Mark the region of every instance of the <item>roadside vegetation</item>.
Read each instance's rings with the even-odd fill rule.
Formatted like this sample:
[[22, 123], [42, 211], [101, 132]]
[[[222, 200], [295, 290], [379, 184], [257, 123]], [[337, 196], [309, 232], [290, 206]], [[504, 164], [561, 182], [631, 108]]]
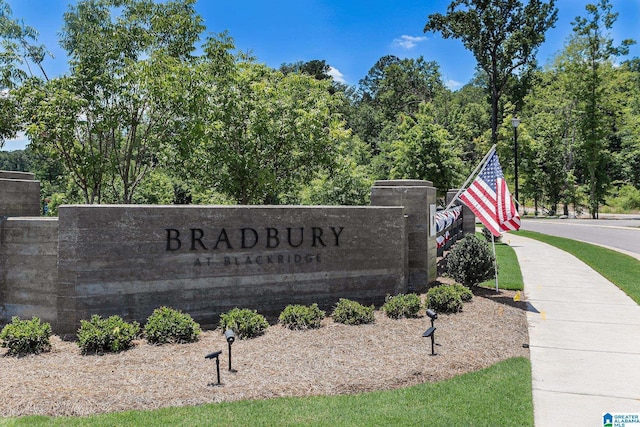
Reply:
[[[69, 72], [62, 76], [46, 75], [47, 48], [37, 40], [37, 30], [12, 14], [9, 0], [0, 0], [0, 51], [4, 59], [0, 65], [0, 144], [24, 131], [31, 142], [24, 151], [0, 152], [0, 169], [34, 172], [42, 185], [43, 214], [56, 216], [59, 204], [86, 203], [191, 204], [307, 204], [340, 205], [368, 204], [372, 182], [385, 179], [425, 179], [441, 191], [459, 186], [494, 142], [511, 189], [514, 179], [512, 118], [519, 117], [520, 203], [533, 207], [533, 213], [568, 214], [570, 206], [597, 215], [606, 204], [617, 212], [640, 207], [640, 102], [640, 60], [626, 58], [633, 40], [613, 41], [617, 16], [609, 0], [598, 1], [576, 16], [564, 48], [540, 68], [534, 57], [565, 3], [557, 0], [540, 1], [525, 9], [523, 0], [504, 2], [458, 1], [427, 16], [423, 31], [458, 40], [477, 58], [477, 74], [456, 91], [449, 88], [437, 62], [424, 57], [409, 58], [387, 55], [378, 59], [361, 79], [345, 84], [332, 79], [332, 65], [322, 58], [288, 63], [274, 69], [236, 48], [232, 33], [215, 34], [196, 12], [195, 1], [107, 0], [69, 2], [58, 41], [69, 59]], [[508, 17], [495, 26], [494, 16]]]
[[[524, 284], [522, 275], [515, 252], [508, 243], [509, 239], [508, 234], [503, 236], [503, 241], [495, 243], [496, 255], [498, 266], [498, 283], [499, 289], [510, 290], [524, 290]], [[495, 277], [483, 282], [478, 286], [495, 289]]]

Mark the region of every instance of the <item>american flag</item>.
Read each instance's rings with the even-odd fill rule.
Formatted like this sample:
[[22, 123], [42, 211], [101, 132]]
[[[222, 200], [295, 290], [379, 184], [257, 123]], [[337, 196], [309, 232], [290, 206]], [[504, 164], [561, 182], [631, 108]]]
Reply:
[[471, 209], [484, 225], [491, 231], [494, 236], [498, 236], [504, 232], [520, 229], [520, 218], [507, 187], [497, 154], [494, 150], [481, 171], [472, 183], [460, 196], [460, 200]]

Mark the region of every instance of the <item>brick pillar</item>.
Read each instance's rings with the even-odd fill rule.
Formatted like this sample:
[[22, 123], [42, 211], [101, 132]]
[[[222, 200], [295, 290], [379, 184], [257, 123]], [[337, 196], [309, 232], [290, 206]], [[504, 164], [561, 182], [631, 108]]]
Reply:
[[[475, 216], [473, 212], [465, 205], [458, 200], [453, 205], [462, 205], [463, 207], [462, 213], [463, 217], [463, 235], [471, 234], [475, 234]], [[450, 189], [447, 193], [446, 200], [447, 206], [455, 196], [459, 190], [457, 189]]]
[[406, 274], [409, 292], [419, 292], [425, 289], [429, 283], [437, 279], [437, 252], [435, 227], [432, 234], [432, 216], [435, 212], [436, 202], [436, 190], [431, 181], [415, 180], [381, 180], [375, 182], [371, 190], [371, 206], [402, 206], [406, 218], [407, 242], [407, 261]]

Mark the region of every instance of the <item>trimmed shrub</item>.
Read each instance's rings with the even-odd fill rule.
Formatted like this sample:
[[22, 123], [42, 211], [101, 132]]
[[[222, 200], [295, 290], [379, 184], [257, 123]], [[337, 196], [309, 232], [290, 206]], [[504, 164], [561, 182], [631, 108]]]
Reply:
[[81, 320], [81, 326], [77, 332], [78, 344], [84, 354], [91, 353], [119, 352], [131, 348], [133, 339], [137, 336], [140, 330], [140, 326], [137, 322], [127, 323], [119, 316], [115, 315], [105, 319], [98, 315], [93, 315], [89, 321], [85, 320]]
[[289, 305], [283, 310], [279, 316], [279, 322], [286, 327], [293, 330], [302, 330], [319, 328], [323, 319], [325, 318], [326, 312], [319, 309], [317, 304], [313, 303], [311, 306], [299, 305]]
[[13, 355], [36, 354], [50, 351], [51, 347], [50, 341], [51, 331], [51, 327], [49, 323], [42, 323], [38, 317], [34, 317], [30, 320], [20, 320], [20, 318], [14, 316], [11, 323], [7, 324], [0, 333], [0, 339], [2, 347], [8, 348], [8, 354]]
[[[482, 234], [482, 235], [487, 242], [491, 242], [492, 240], [492, 234], [484, 225], [481, 230]], [[493, 236], [493, 241], [496, 242], [500, 242], [502, 238], [502, 236]]]
[[398, 319], [404, 317], [410, 318], [411, 317], [417, 317], [417, 315], [422, 306], [421, 300], [419, 296], [415, 294], [397, 294], [399, 295], [392, 296], [388, 295], [385, 300], [385, 304], [381, 308], [389, 318]]
[[450, 277], [467, 287], [472, 287], [492, 278], [495, 274], [495, 259], [488, 243], [473, 235], [469, 235], [457, 243], [456, 243], [449, 253], [446, 259], [447, 265], [447, 271]]
[[144, 332], [148, 343], [153, 344], [178, 343], [188, 343], [196, 341], [201, 333], [200, 325], [189, 315], [168, 307], [163, 306], [154, 310], [154, 311], [148, 318], [144, 328]]
[[439, 312], [448, 313], [455, 313], [462, 310], [463, 302], [460, 294], [454, 287], [447, 285], [440, 285], [429, 289], [426, 295], [426, 299], [425, 303], [427, 307]]
[[335, 306], [332, 315], [334, 321], [340, 323], [351, 325], [356, 325], [372, 323], [375, 321], [374, 314], [374, 305], [367, 307], [357, 302], [347, 299], [341, 298]]
[[258, 314], [256, 310], [234, 308], [228, 312], [220, 315], [220, 326], [223, 332], [227, 329], [231, 329], [239, 339], [252, 338], [263, 334], [268, 327], [268, 323], [263, 315]]
[[471, 300], [473, 296], [472, 290], [467, 287], [457, 283], [450, 285], [455, 291], [459, 293], [463, 302], [467, 302]]

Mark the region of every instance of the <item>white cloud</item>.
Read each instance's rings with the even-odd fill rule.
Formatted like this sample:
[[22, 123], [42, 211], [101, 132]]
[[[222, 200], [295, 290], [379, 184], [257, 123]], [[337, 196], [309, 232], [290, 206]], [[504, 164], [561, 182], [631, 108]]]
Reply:
[[453, 91], [454, 91], [462, 87], [464, 84], [460, 82], [450, 79], [445, 82], [445, 86], [449, 89]]
[[347, 84], [346, 80], [344, 79], [344, 75], [337, 69], [333, 67], [330, 66], [328, 73], [331, 77], [332, 76], [335, 81], [343, 84]]
[[427, 37], [423, 36], [415, 36], [403, 35], [399, 38], [394, 39], [392, 43], [394, 47], [399, 47], [404, 49], [409, 50], [415, 47], [419, 43], [427, 40]]

